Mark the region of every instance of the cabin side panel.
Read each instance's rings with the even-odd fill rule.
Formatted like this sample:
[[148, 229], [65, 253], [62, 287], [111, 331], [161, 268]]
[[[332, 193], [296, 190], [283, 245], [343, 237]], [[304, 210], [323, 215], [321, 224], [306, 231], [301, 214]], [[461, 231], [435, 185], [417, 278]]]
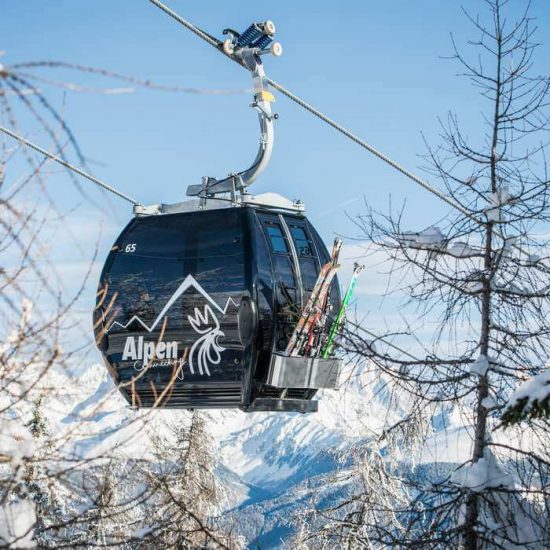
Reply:
[[108, 363], [116, 372], [118, 380], [130, 401], [137, 406], [150, 406], [159, 400], [166, 406], [197, 407], [236, 406], [240, 405], [243, 364], [243, 347], [239, 330], [238, 312], [241, 300], [250, 294], [247, 288], [247, 272], [244, 246], [245, 240], [242, 217], [235, 211], [166, 215], [136, 219], [122, 235], [111, 253], [101, 283], [105, 298], [101, 307], [103, 320], [98, 340]]

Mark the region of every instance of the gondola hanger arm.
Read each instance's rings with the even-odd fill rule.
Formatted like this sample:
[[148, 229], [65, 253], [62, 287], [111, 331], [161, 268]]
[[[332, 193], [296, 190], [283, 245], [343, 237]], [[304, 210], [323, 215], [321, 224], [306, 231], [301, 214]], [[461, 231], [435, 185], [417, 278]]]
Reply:
[[[416, 175], [367, 142], [308, 103], [272, 79], [265, 77], [266, 83], [315, 116], [336, 130], [404, 175], [409, 179], [470, 219], [481, 225], [485, 225], [486, 221], [470, 211], [422, 178]], [[162, 2], [158, 0], [147, 0], [203, 40], [237, 63], [244, 67], [243, 61], [232, 55], [230, 51], [225, 47], [225, 43], [217, 39], [191, 23], [172, 10]]]
[[231, 193], [232, 200], [237, 201], [237, 192], [241, 196], [246, 195], [247, 187], [253, 183], [267, 167], [272, 153], [274, 137], [274, 121], [278, 116], [272, 113], [271, 104], [274, 100], [273, 94], [269, 91], [263, 63], [260, 56], [270, 53], [276, 56], [282, 55], [282, 48], [280, 44], [272, 41], [276, 26], [270, 21], [260, 23], [252, 23], [242, 34], [230, 29], [225, 29], [224, 34], [230, 35], [221, 46], [223, 52], [247, 69], [251, 74], [253, 81], [253, 100], [251, 107], [257, 111], [260, 128], [260, 135], [258, 152], [250, 167], [238, 173], [231, 173], [225, 178], [220, 180], [210, 177], [204, 177], [202, 185], [192, 185], [187, 188], [187, 195], [199, 197], [204, 201], [217, 195]]

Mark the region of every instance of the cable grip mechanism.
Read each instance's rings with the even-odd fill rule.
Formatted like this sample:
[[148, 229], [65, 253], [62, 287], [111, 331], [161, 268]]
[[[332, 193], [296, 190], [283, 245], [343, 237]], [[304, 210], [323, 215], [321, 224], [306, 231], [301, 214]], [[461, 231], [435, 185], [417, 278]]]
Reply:
[[278, 56], [282, 55], [282, 46], [277, 42], [273, 42], [273, 36], [275, 32], [275, 24], [269, 20], [261, 23], [252, 23], [242, 34], [228, 28], [223, 31], [228, 37], [222, 45], [224, 53], [237, 61], [250, 71], [253, 81], [253, 101], [250, 106], [258, 113], [260, 128], [259, 150], [251, 166], [243, 171], [236, 173], [230, 173], [226, 178], [219, 180], [212, 177], [204, 177], [202, 185], [192, 185], [187, 187], [187, 196], [200, 196], [203, 202], [220, 194], [230, 193], [232, 200], [236, 200], [237, 192], [242, 196], [246, 193], [247, 187], [254, 182], [264, 170], [269, 162], [272, 152], [274, 137], [274, 128], [273, 121], [279, 117], [271, 112], [271, 103], [275, 101], [273, 94], [269, 91], [261, 56], [268, 53]]
[[277, 57], [282, 55], [282, 47], [280, 43], [273, 41], [273, 37], [276, 31], [275, 25], [272, 21], [268, 20], [261, 23], [253, 23], [241, 34], [232, 29], [224, 29], [223, 34], [229, 36], [223, 43], [222, 48], [225, 54], [231, 57], [238, 56], [239, 49], [246, 48], [257, 50], [257, 55], [262, 55], [269, 53]]

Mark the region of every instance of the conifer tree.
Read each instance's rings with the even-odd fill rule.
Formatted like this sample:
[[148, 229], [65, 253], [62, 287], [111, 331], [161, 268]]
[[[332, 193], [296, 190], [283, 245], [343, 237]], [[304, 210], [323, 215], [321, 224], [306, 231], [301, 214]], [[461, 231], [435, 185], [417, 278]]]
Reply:
[[[537, 57], [536, 28], [529, 14], [529, 4], [499, 0], [485, 0], [486, 11], [478, 17], [465, 13], [477, 36], [468, 45], [474, 51], [465, 54], [454, 44], [454, 58], [480, 94], [484, 107], [477, 135], [462, 130], [457, 116], [451, 113], [442, 125], [442, 145], [428, 148], [429, 172], [456, 206], [439, 225], [411, 230], [403, 225], [404, 213], [368, 213], [357, 222], [372, 246], [387, 257], [393, 280], [399, 280], [405, 303], [419, 317], [385, 335], [372, 346], [368, 327], [358, 326], [345, 345], [350, 353], [366, 357], [384, 385], [392, 390], [391, 406], [403, 410], [402, 419], [387, 428], [380, 438], [392, 442], [381, 457], [408, 452], [397, 468], [391, 460], [385, 464], [385, 475], [400, 480], [399, 490], [377, 502], [376, 487], [357, 483], [332, 506], [316, 510], [317, 518], [305, 538], [315, 547], [339, 537], [350, 548], [391, 546], [423, 548], [528, 548], [534, 550], [550, 546], [550, 476], [549, 425], [541, 425], [541, 430], [498, 429], [501, 412], [513, 390], [527, 378], [542, 372], [550, 350], [550, 270], [549, 243], [542, 231], [549, 220], [550, 186], [545, 154], [550, 118], [550, 77], [540, 76], [535, 67]], [[415, 455], [407, 450], [434, 440], [434, 426], [447, 426], [454, 417], [453, 431], [440, 441], [440, 446], [460, 449], [459, 463], [415, 463]], [[438, 323], [431, 339], [414, 335], [426, 320]], [[352, 471], [359, 472], [372, 457], [367, 452], [356, 458]], [[516, 21], [512, 16], [512, 7], [526, 10]], [[362, 513], [364, 501], [369, 502], [368, 514]], [[384, 345], [384, 340], [400, 344], [396, 347]]]
[[216, 463], [213, 451], [213, 441], [208, 431], [205, 416], [201, 413], [194, 411], [188, 424], [182, 414], [180, 423], [171, 425], [170, 441], [156, 436], [152, 437], [156, 451], [156, 466], [152, 466], [149, 475], [155, 498], [147, 505], [155, 507], [154, 520], [149, 537], [162, 542], [165, 547], [174, 548], [201, 548], [205, 547], [222, 548], [237, 548], [241, 541], [225, 532], [217, 517], [220, 511], [220, 504], [223, 500], [223, 491], [215, 475], [214, 468]]

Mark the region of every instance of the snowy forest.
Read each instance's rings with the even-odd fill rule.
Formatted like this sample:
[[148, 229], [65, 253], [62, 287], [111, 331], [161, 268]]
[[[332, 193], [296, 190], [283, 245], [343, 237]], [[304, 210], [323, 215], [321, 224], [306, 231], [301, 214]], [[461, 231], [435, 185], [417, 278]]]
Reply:
[[[101, 268], [102, 228], [113, 216], [112, 197], [12, 136], [22, 136], [87, 173], [109, 172], [82, 147], [75, 115], [65, 116], [73, 95], [108, 102], [113, 97], [146, 94], [160, 102], [170, 93], [184, 101], [189, 94], [243, 94], [242, 90], [185, 88], [109, 68], [80, 63], [76, 50], [64, 60], [44, 60], [39, 50], [35, 58], [2, 64], [12, 52], [0, 52], [0, 126], [9, 132], [0, 134], [0, 548], [295, 548], [541, 549], [550, 547], [550, 179], [548, 160], [550, 127], [550, 68], [538, 55], [540, 44], [550, 42], [524, 0], [483, 0], [476, 11], [456, 10], [469, 26], [469, 40], [434, 44], [434, 56], [443, 55], [476, 96], [477, 134], [464, 130], [452, 104], [439, 116], [439, 135], [425, 135], [419, 174], [439, 194], [424, 201], [444, 200], [445, 216], [437, 219], [427, 207], [421, 228], [407, 225], [407, 204], [394, 204], [382, 212], [363, 201], [361, 214], [351, 216], [355, 235], [344, 236], [344, 262], [364, 264], [365, 285], [376, 271], [403, 312], [385, 325], [372, 326], [361, 308], [361, 295], [351, 304], [334, 349], [343, 362], [338, 391], [319, 390], [319, 412], [243, 412], [237, 409], [172, 409], [131, 407], [122, 397], [96, 351], [94, 304], [82, 299], [97, 287], [97, 263]], [[68, 286], [55, 245], [61, 237], [88, 260], [87, 276]], [[103, 216], [83, 242], [67, 220], [81, 207]], [[72, 208], [58, 206], [65, 184], [79, 196]]]

